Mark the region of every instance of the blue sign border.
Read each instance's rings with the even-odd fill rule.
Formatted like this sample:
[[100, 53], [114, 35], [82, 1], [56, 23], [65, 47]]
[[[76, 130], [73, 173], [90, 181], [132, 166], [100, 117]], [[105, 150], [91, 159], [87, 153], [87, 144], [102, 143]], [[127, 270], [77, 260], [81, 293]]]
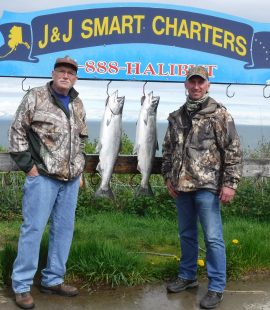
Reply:
[[68, 7], [27, 13], [19, 13], [5, 12], [0, 20], [0, 76], [50, 77], [55, 58], [68, 54], [77, 60], [79, 64], [79, 79], [112, 80], [143, 80], [153, 81], [180, 82], [184, 81], [188, 69], [195, 65], [204, 65], [208, 70], [211, 83], [264, 84], [269, 83], [270, 75], [270, 24], [257, 23], [232, 16], [211, 11], [179, 6], [148, 3], [127, 3], [107, 4], [99, 4]]

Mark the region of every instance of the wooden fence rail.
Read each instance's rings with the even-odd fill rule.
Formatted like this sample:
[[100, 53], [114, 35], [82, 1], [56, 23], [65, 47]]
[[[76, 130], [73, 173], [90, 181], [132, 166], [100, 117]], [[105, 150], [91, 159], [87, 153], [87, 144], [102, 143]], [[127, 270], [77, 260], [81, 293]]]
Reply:
[[[252, 159], [245, 159], [243, 167], [243, 177], [270, 177], [270, 159], [260, 159], [256, 160]], [[119, 155], [114, 169], [114, 173], [123, 174], [138, 174], [137, 165], [137, 157], [132, 155]], [[12, 159], [8, 153], [0, 153], [0, 172], [20, 171], [20, 170]], [[86, 165], [85, 172], [94, 173], [96, 172], [96, 167], [99, 161], [98, 154], [87, 154], [87, 161]], [[152, 170], [152, 174], [160, 174], [161, 164], [161, 157], [155, 157], [153, 166]]]

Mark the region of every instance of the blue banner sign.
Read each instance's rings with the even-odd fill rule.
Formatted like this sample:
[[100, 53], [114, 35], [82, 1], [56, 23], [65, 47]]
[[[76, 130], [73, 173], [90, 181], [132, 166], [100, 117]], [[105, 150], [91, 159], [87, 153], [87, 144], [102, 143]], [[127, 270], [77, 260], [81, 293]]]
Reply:
[[265, 84], [270, 81], [270, 24], [261, 24], [215, 12], [184, 7], [145, 3], [115, 3], [62, 8], [28, 13], [17, 13], [5, 12], [0, 20], [0, 76], [50, 77], [54, 62], [57, 57], [63, 57], [67, 54], [76, 59], [79, 65], [79, 78], [84, 79], [130, 80], [183, 82], [189, 68], [195, 65], [204, 65], [208, 70], [211, 82], [216, 83]]

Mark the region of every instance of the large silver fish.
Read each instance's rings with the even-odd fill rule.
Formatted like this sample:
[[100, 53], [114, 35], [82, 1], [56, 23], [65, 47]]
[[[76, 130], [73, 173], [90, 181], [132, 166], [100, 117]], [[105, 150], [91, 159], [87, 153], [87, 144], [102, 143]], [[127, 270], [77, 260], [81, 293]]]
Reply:
[[107, 98], [103, 118], [101, 125], [99, 141], [96, 150], [99, 154], [99, 162], [96, 169], [101, 175], [101, 182], [98, 189], [95, 193], [95, 196], [100, 197], [114, 198], [113, 192], [110, 187], [110, 182], [114, 167], [116, 161], [119, 153], [121, 144], [122, 128], [122, 113], [125, 97], [118, 97], [118, 91], [116, 91]]
[[149, 179], [151, 174], [153, 162], [158, 145], [157, 137], [156, 120], [157, 109], [159, 102], [160, 96], [153, 96], [153, 92], [151, 92], [147, 95], [142, 97], [141, 102], [141, 108], [138, 119], [136, 129], [136, 136], [134, 148], [133, 153], [138, 155], [137, 156], [138, 163], [137, 168], [140, 172], [142, 176], [140, 186], [138, 187], [136, 195], [140, 195], [145, 196], [153, 195], [153, 192], [149, 182]]

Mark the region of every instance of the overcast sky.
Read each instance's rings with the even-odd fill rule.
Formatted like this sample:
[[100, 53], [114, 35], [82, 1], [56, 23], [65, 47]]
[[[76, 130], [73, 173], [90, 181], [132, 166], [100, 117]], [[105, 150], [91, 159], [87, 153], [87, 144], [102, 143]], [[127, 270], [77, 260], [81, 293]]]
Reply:
[[200, 8], [228, 14], [249, 19], [249, 20], [268, 23], [270, 22], [270, 2], [267, 0], [223, 0], [219, 1], [215, 0], [208, 0], [204, 1], [198, 0], [154, 0], [142, 1], [144, 0], [130, 1], [106, 0], [102, 1], [76, 0], [46, 0], [48, 1], [40, 0], [0, 0], [0, 11], [7, 10], [15, 12], [23, 11], [24, 12], [53, 8], [84, 4], [105, 3], [130, 3], [135, 2], [152, 3], [150, 2], [157, 3], [170, 4], [186, 6]]
[[[226, 85], [215, 85], [211, 86], [210, 93], [216, 100], [222, 102], [234, 116], [236, 123], [245, 124], [270, 125], [270, 98], [267, 99], [263, 97], [263, 86], [254, 86], [232, 85], [229, 90], [230, 95], [235, 92], [233, 99], [226, 96]], [[270, 1], [266, 0], [238, 0], [216, 1], [210, 0], [206, 1], [186, 0], [140, 1], [129, 1], [127, 2], [162, 3], [193, 7], [210, 10], [243, 18], [253, 21], [266, 23], [270, 23]], [[47, 1], [41, 0], [0, 0], [0, 18], [3, 11], [20, 12], [27, 12], [75, 5], [99, 3], [119, 3], [124, 1], [107, 0], [101, 1], [73, 0], [51, 0]], [[166, 120], [168, 113], [178, 108], [185, 100], [184, 84], [170, 83], [157, 83], [151, 82], [146, 85], [146, 92], [154, 90], [154, 95], [159, 95], [161, 98], [158, 110], [158, 116], [159, 120]], [[106, 96], [106, 81], [78, 81], [77, 88], [85, 104], [87, 115], [89, 119], [101, 119], [103, 113]], [[119, 89], [119, 95], [127, 96], [123, 116], [125, 120], [136, 120], [140, 106], [140, 98], [142, 94], [143, 82], [112, 82], [110, 86], [109, 92]], [[0, 78], [0, 116], [14, 114], [17, 107], [24, 93], [21, 88], [22, 79], [12, 78]], [[25, 87], [32, 87], [44, 84], [47, 80], [37, 79], [27, 79], [25, 82]], [[270, 96], [270, 86], [265, 92]]]

